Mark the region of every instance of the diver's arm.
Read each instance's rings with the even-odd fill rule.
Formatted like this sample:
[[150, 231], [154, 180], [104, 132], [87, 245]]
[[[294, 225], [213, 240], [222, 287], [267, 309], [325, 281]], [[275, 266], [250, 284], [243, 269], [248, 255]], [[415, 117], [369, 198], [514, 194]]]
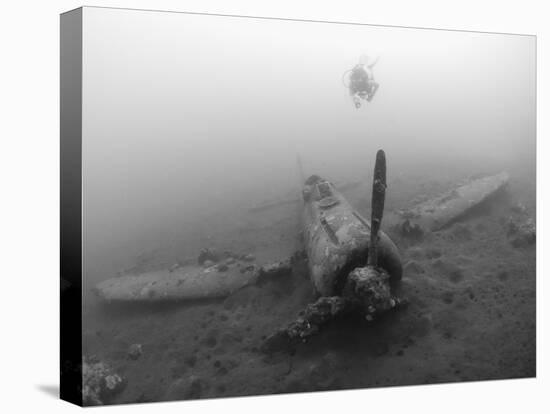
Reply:
[[374, 67], [378, 61], [379, 60], [379, 56], [377, 56], [373, 62], [368, 65], [366, 65], [370, 68]]

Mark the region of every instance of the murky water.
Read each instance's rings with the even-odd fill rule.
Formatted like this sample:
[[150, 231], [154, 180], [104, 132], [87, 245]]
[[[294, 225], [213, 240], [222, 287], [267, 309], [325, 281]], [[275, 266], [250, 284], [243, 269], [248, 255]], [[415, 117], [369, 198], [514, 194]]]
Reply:
[[[212, 397], [534, 376], [535, 372], [535, 246], [513, 247], [507, 234], [507, 220], [535, 218], [535, 126], [534, 39], [529, 37], [213, 17], [90, 9], [85, 25], [84, 122], [84, 351], [106, 362], [128, 380], [123, 391], [110, 399], [111, 403]], [[401, 290], [410, 306], [370, 325], [351, 317], [334, 324], [292, 353], [264, 354], [259, 350], [265, 337], [292, 320], [314, 297], [305, 267], [298, 266], [291, 276], [259, 286], [250, 286], [224, 299], [152, 306], [123, 306], [102, 303], [91, 290], [99, 282], [117, 275], [167, 268], [187, 259], [195, 260], [203, 247], [254, 255], [256, 265], [281, 260], [300, 249], [300, 203], [291, 202], [301, 194], [295, 155], [300, 154], [306, 174], [318, 174], [338, 184], [360, 183], [343, 192], [355, 209], [368, 218], [373, 163], [377, 149], [384, 148], [388, 161], [387, 213], [406, 208], [455, 187], [469, 177], [507, 171], [511, 177], [507, 191], [464, 220], [417, 243], [402, 237], [387, 221], [382, 226], [401, 250], [405, 270]], [[373, 101], [356, 110], [341, 79], [345, 72], [356, 64], [362, 52], [381, 56], [373, 71], [380, 87]], [[259, 212], [250, 213], [249, 208], [282, 200], [281, 205]], [[136, 359], [127, 357], [131, 344], [142, 344], [142, 354]]]

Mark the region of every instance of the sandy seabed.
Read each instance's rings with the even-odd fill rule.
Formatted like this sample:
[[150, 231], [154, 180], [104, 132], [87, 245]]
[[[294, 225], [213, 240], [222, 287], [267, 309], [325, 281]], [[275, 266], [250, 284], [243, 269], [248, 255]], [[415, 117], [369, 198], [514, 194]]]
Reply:
[[[334, 323], [306, 344], [299, 345], [294, 352], [267, 355], [259, 351], [265, 337], [290, 322], [314, 297], [305, 266], [297, 266], [292, 275], [260, 286], [249, 286], [222, 300], [149, 306], [106, 305], [91, 297], [85, 301], [83, 341], [85, 355], [93, 355], [106, 363], [127, 380], [124, 389], [104, 403], [111, 404], [359, 388], [532, 377], [536, 375], [536, 264], [535, 245], [514, 247], [506, 233], [509, 217], [535, 217], [535, 184], [532, 175], [513, 174], [506, 192], [446, 229], [427, 235], [421, 242], [404, 239], [392, 227], [390, 218], [382, 226], [399, 247], [403, 258], [404, 274], [399, 293], [410, 302], [407, 307], [370, 324], [358, 318], [348, 318]], [[199, 236], [193, 232], [170, 248], [157, 250], [128, 264], [145, 270], [169, 266], [186, 254], [198, 253], [201, 246], [254, 254], [258, 264], [285, 259], [299, 247], [299, 205], [290, 203], [256, 215], [243, 214], [243, 220], [227, 226], [203, 227]], [[440, 193], [457, 181], [409, 175], [390, 180], [386, 211], [405, 207]], [[369, 206], [367, 185], [344, 193], [360, 213], [368, 216]], [[143, 354], [135, 359], [129, 358], [130, 345], [142, 344]], [[519, 202], [526, 210], [518, 214], [513, 208]]]

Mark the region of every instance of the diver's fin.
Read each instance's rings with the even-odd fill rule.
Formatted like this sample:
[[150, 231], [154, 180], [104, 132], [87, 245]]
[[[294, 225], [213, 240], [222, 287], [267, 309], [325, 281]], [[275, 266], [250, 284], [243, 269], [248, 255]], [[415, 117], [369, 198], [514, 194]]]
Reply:
[[375, 82], [373, 82], [372, 90], [371, 93], [368, 94], [367, 101], [370, 102], [371, 102], [379, 87], [379, 84]]

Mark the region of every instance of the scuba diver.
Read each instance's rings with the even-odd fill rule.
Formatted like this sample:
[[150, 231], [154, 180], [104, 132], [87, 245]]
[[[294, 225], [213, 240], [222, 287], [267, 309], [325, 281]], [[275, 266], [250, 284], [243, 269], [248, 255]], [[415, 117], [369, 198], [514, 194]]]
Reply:
[[356, 108], [361, 108], [361, 100], [365, 100], [369, 102], [372, 100], [380, 84], [374, 81], [373, 68], [378, 61], [379, 58], [372, 60], [367, 56], [363, 55], [360, 61], [350, 72], [348, 89]]

